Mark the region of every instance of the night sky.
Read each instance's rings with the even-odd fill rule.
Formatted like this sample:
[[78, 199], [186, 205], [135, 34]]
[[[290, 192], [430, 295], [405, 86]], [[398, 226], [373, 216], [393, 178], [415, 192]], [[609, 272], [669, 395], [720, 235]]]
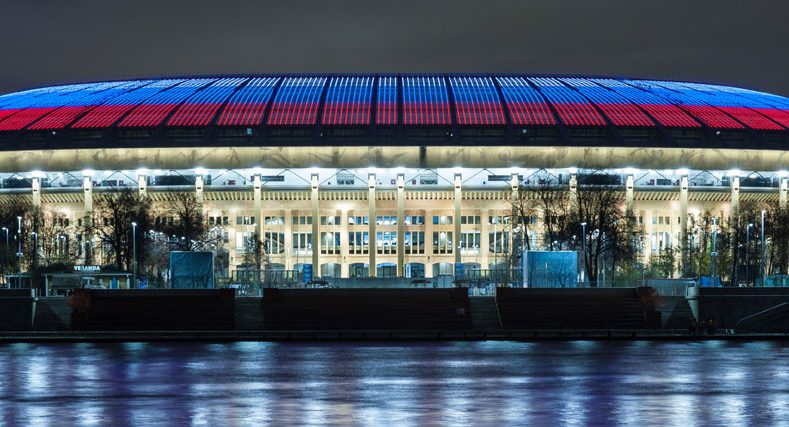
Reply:
[[263, 1], [145, 0], [68, 0], [26, 1], [0, 0], [0, 93], [49, 84], [121, 78], [177, 75], [288, 72], [493, 72], [583, 74], [661, 78], [724, 83], [763, 90], [789, 96], [789, 1], [729, 1], [539, 0], [507, 1], [485, 0], [310, 1], [292, 0], [268, 3]]

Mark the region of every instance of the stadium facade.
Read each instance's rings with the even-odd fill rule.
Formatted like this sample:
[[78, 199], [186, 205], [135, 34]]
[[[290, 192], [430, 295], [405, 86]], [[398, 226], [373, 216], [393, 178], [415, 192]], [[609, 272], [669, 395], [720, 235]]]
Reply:
[[[92, 208], [95, 195], [129, 186], [161, 203], [179, 192], [194, 192], [211, 224], [226, 230], [231, 272], [244, 261], [250, 235], [266, 237], [268, 267], [292, 271], [310, 263], [317, 277], [380, 276], [431, 277], [452, 272], [455, 262], [484, 270], [493, 268], [508, 253], [513, 237], [506, 224], [513, 196], [520, 186], [547, 179], [572, 191], [587, 179], [620, 187], [644, 231], [643, 254], [645, 260], [687, 239], [689, 219], [709, 211], [724, 219], [745, 200], [786, 202], [789, 161], [789, 98], [725, 85], [611, 78], [503, 75], [270, 75], [253, 76], [162, 78], [50, 86], [0, 96], [0, 201], [19, 193], [63, 221], [76, 225]], [[72, 250], [78, 258], [87, 244], [74, 230]], [[539, 214], [531, 238], [536, 248], [543, 244]]]

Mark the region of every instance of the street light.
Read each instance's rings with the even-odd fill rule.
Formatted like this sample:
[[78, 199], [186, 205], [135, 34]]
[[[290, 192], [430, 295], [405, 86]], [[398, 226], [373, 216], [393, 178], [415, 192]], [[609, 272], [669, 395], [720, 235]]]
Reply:
[[766, 274], [765, 267], [765, 231], [764, 227], [765, 215], [766, 211], [762, 209], [761, 214], [761, 263], [760, 267], [761, 279], [761, 286], [765, 286], [765, 272]]
[[712, 218], [713, 224], [712, 223], [713, 242], [713, 246], [711, 255], [712, 257], [711, 274], [712, 278], [717, 276], [717, 254], [718, 256], [717, 249], [717, 218]]
[[9, 231], [8, 227], [2, 227], [2, 229], [5, 233], [6, 253], [5, 252], [6, 263], [6, 267], [7, 269], [10, 264], [9, 259]]
[[132, 287], [136, 287], [136, 274], [137, 270], [136, 249], [136, 229], [137, 223], [132, 221], [131, 225], [132, 225], [133, 248], [133, 261], [132, 259], [133, 268]]
[[587, 258], [585, 246], [586, 246], [586, 235], [585, 228], [587, 224], [586, 222], [581, 222], [582, 230], [582, 252], [583, 256], [582, 269], [582, 283], [586, 284], [586, 258]]
[[21, 236], [22, 228], [22, 216], [17, 216], [18, 224], [18, 249], [17, 256], [19, 259], [18, 266], [19, 272], [21, 275], [22, 261], [22, 234]]
[[750, 230], [753, 226], [753, 224], [749, 223], [746, 228], [746, 257], [745, 255], [746, 260], [745, 281], [746, 286], [748, 285], [749, 281], [749, 253], [750, 243], [749, 238], [750, 234]]
[[38, 233], [34, 231], [31, 233], [34, 239], [33, 254], [33, 260], [32, 258], [34, 268], [37, 267], [37, 263], [38, 247], [37, 243], [38, 241]]

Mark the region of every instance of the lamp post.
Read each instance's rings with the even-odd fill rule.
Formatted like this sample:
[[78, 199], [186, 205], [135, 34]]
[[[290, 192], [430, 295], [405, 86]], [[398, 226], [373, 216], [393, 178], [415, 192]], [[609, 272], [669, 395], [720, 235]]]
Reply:
[[746, 228], [746, 254], [745, 258], [746, 264], [745, 275], [745, 279], [746, 287], [749, 283], [749, 261], [750, 237], [750, 230], [753, 226], [753, 224], [749, 223]]
[[6, 245], [5, 258], [6, 267], [7, 269], [10, 265], [9, 258], [9, 231], [8, 227], [2, 227], [2, 229], [5, 233], [5, 241]]
[[587, 260], [586, 251], [586, 235], [585, 228], [587, 224], [586, 222], [581, 222], [582, 230], [582, 253], [583, 257], [582, 266], [582, 283], [586, 284], [586, 258]]
[[761, 274], [761, 286], [765, 286], [765, 280], [766, 276], [765, 265], [765, 223], [764, 225], [766, 211], [762, 209], [761, 214], [761, 258], [760, 272]]
[[32, 234], [34, 241], [33, 251], [32, 258], [32, 262], [33, 268], [37, 268], [38, 243], [37, 245], [38, 239], [38, 233], [34, 231], [30, 234]]
[[713, 246], [711, 255], [712, 259], [711, 268], [711, 276], [716, 278], [717, 274], [717, 218], [712, 218], [713, 223], [712, 227], [713, 241]]
[[17, 254], [18, 260], [18, 271], [21, 275], [22, 261], [22, 255], [23, 257], [22, 248], [22, 216], [17, 216], [18, 224], [18, 250]]
[[133, 258], [132, 262], [133, 268], [132, 287], [136, 287], [137, 264], [136, 255], [136, 230], [137, 222], [131, 222], [132, 227], [133, 249]]

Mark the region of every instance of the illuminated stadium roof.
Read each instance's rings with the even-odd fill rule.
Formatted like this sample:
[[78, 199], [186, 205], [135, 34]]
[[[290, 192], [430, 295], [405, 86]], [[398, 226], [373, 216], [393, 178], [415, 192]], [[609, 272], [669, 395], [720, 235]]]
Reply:
[[249, 76], [150, 79], [76, 84], [39, 88], [0, 96], [0, 151], [27, 148], [109, 147], [143, 147], [157, 143], [169, 146], [254, 145], [391, 145], [395, 144], [430, 145], [496, 144], [501, 145], [604, 145], [786, 149], [789, 139], [789, 98], [735, 87], [695, 83], [610, 78], [492, 75], [271, 75]]

